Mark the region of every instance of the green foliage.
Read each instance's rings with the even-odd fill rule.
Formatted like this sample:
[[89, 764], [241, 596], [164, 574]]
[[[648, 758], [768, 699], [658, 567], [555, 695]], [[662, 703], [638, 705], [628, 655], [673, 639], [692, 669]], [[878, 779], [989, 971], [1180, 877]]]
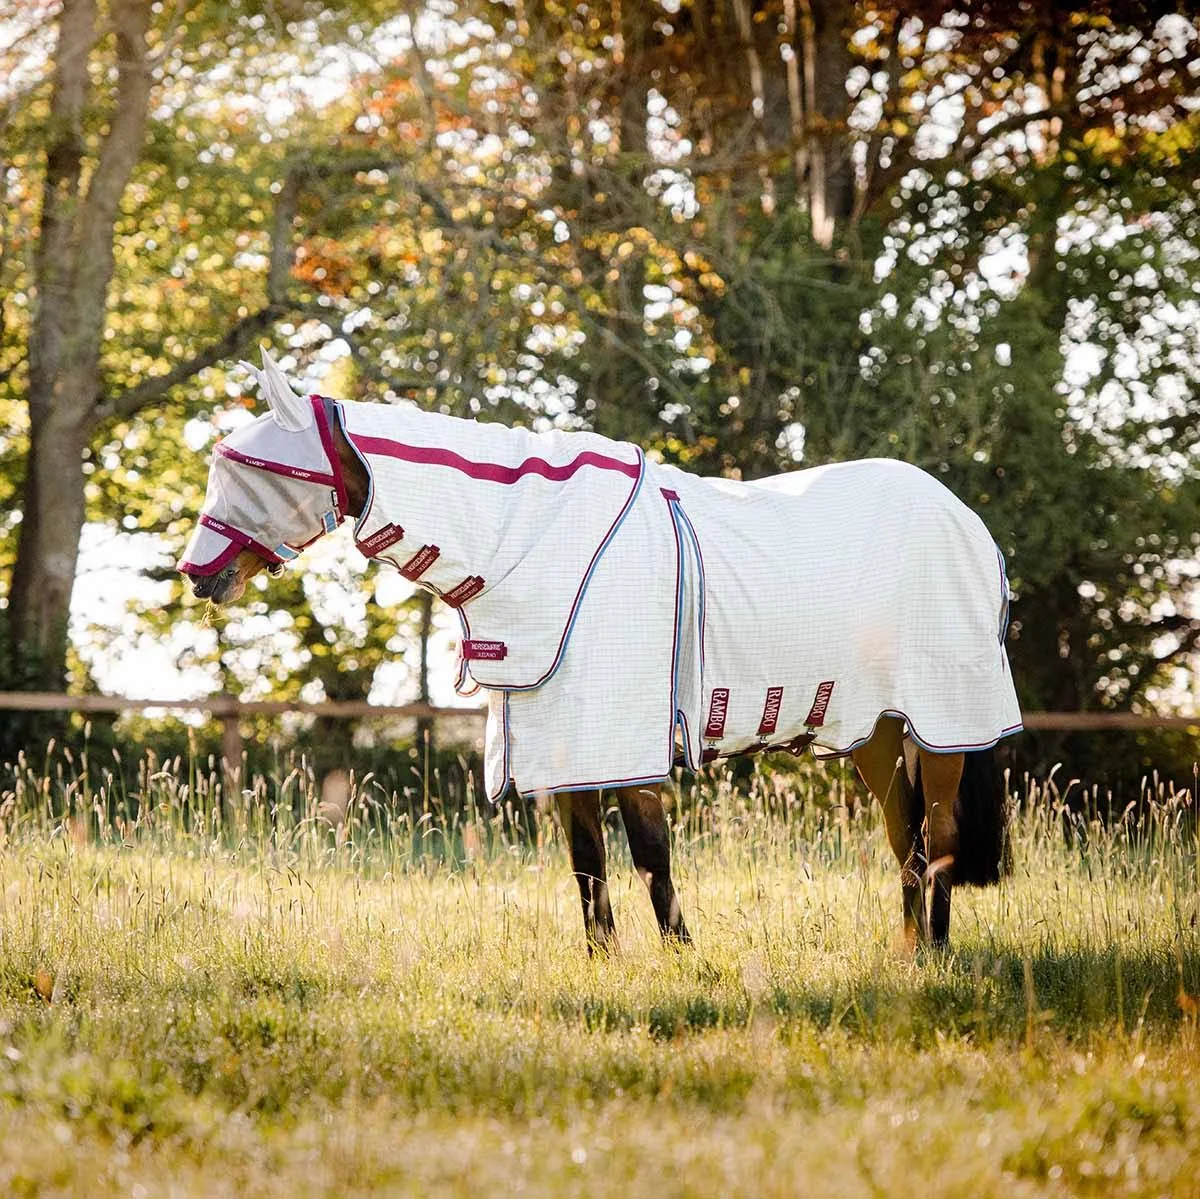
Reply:
[[[693, 469], [755, 477], [802, 464], [876, 454], [904, 457], [932, 471], [982, 514], [1005, 553], [1016, 595], [1010, 651], [1026, 707], [1154, 709], [1181, 698], [1179, 675], [1200, 642], [1194, 613], [1200, 501], [1196, 475], [1200, 241], [1192, 26], [1130, 7], [986, 6], [966, 17], [930, 3], [904, 9], [822, 5], [827, 24], [857, 31], [847, 59], [831, 55], [805, 66], [842, 108], [816, 110], [804, 80], [797, 112], [787, 70], [810, 46], [783, 6], [757, 6], [749, 38], [764, 76], [761, 144], [748, 131], [749, 46], [731, 2], [696, 0], [675, 12], [467, 3], [442, 9], [435, 25], [378, 3], [268, 6], [244, 0], [157, 17], [152, 42], [162, 49], [146, 143], [122, 200], [104, 334], [102, 420], [84, 463], [90, 520], [159, 538], [162, 563], [181, 545], [203, 494], [204, 452], [246, 403], [230, 362], [262, 336], [338, 395], [398, 400], [487, 419], [598, 429]], [[129, 630], [80, 632], [79, 685], [100, 650], [171, 635], [179, 661], [202, 668], [214, 685], [257, 694], [362, 697], [415, 635], [411, 611], [362, 602], [357, 584], [322, 565], [319, 575], [277, 582], [213, 632], [179, 593], [136, 610]], [[49, 89], [44, 69], [6, 115], [0, 261], [0, 592], [12, 559], [25, 449], [23, 405]], [[838, 210], [833, 245], [814, 238], [815, 154], [822, 147], [857, 156], [854, 210]], [[120, 401], [190, 361], [258, 311], [264, 319], [195, 374], [127, 415]], [[96, 157], [112, 101], [104, 39], [83, 130], [85, 155]], [[335, 73], [335, 55], [374, 39], [379, 53], [339, 90], [311, 90]], [[1184, 769], [1174, 750], [1140, 746], [1119, 756]], [[1048, 739], [1035, 751], [1048, 766], [1068, 745]]]

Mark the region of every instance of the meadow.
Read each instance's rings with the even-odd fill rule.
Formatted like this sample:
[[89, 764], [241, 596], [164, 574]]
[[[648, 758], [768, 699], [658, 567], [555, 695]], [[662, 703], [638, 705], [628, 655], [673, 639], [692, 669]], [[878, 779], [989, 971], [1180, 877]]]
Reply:
[[899, 883], [875, 808], [859, 805], [844, 775], [759, 773], [746, 793], [720, 780], [682, 798], [675, 822], [676, 878], [696, 948], [662, 947], [620, 834], [610, 838], [620, 952], [587, 958], [575, 888], [553, 820], [534, 811], [444, 813], [434, 794], [414, 813], [396, 813], [370, 777], [353, 783], [343, 802], [324, 805], [303, 769], [224, 799], [215, 774], [147, 759], [134, 795], [95, 764], [19, 765], [0, 777], [0, 1194], [17, 1196], [602, 1195], [1158, 1195], [1200, 1196], [1200, 844], [1192, 799], [1156, 785], [1118, 820], [1096, 820], [1084, 798], [1051, 782], [1015, 784], [1014, 875], [996, 890], [955, 892], [952, 953], [908, 958], [899, 950]]

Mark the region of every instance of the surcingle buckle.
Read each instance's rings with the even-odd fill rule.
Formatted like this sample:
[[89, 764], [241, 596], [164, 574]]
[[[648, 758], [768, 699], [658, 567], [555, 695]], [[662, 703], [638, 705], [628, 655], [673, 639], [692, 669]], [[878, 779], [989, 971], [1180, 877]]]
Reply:
[[805, 720], [806, 732], [777, 747], [795, 756], [800, 756], [810, 747], [817, 737], [817, 731], [823, 725], [835, 684], [835, 680], [827, 680], [819, 683], [814, 701]]

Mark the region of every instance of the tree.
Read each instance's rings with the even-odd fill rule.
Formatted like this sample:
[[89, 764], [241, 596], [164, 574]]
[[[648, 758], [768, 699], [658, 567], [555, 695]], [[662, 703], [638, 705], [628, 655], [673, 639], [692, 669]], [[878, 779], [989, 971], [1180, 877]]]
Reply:
[[[600, 430], [702, 470], [760, 476], [795, 464], [880, 453], [904, 456], [933, 470], [983, 513], [1006, 551], [1018, 595], [1011, 648], [1025, 700], [1039, 707], [1144, 704], [1200, 638], [1188, 599], [1194, 576], [1198, 254], [1195, 25], [1141, 4], [860, 6], [844, 0], [688, 0], [672, 12], [656, 5], [572, 6], [465, 2], [430, 23], [412, 5], [389, 30], [400, 50], [351, 79], [344, 99], [295, 120], [284, 153], [265, 137], [261, 107], [209, 86], [206, 106], [179, 107], [161, 66], [149, 66], [154, 102], [116, 214], [102, 349], [56, 379], [61, 395], [90, 394], [75, 410], [56, 398], [45, 413], [77, 411], [88, 477], [83, 500], [112, 513], [119, 491], [134, 525], [177, 537], [182, 525], [157, 482], [177, 476], [179, 507], [194, 511], [199, 475], [165, 453], [187, 414], [176, 385], [204, 368], [205, 409], [225, 406], [220, 364], [262, 334], [288, 343], [301, 366], [335, 342], [349, 348], [343, 394], [416, 401], [455, 413]], [[8, 158], [30, 164], [48, 135], [46, 209], [64, 195], [82, 213], [114, 124], [85, 104], [74, 143], [38, 111], [70, 112], [65, 81], [50, 96], [34, 91]], [[219, 57], [250, 77], [314, 20], [336, 37], [356, 19], [302, 6], [251, 55], [245, 41], [259, 9], [239, 2], [219, 39], [216, 18], [169, 50], [162, 30], [146, 27], [144, 45], [205, 77]], [[61, 314], [40, 332], [45, 297], [9, 251], [0, 271], [39, 301], [31, 322], [10, 304], [0, 338], [0, 422], [23, 391], [20, 345], [76, 325]], [[30, 488], [61, 440], [31, 427]], [[44, 238], [25, 194], [0, 234], [11, 248], [22, 221]], [[13, 577], [12, 623], [31, 623], [23, 562]], [[27, 512], [29, 561], [44, 562], [37, 503]], [[184, 286], [200, 261], [210, 273], [200, 306]], [[73, 0], [57, 25], [60, 41], [88, 7]], [[89, 45], [96, 63], [115, 50], [116, 33]], [[335, 681], [370, 687], [369, 669]], [[0, 450], [20, 453], [21, 428]]]
[[[25, 264], [0, 255], [0, 269], [16, 276], [29, 304], [19, 313], [6, 304], [5, 356], [15, 343], [27, 349], [28, 370], [11, 364], [7, 385], [28, 412], [16, 552], [7, 593], [7, 659], [1, 672], [11, 685], [59, 689], [64, 679], [68, 614], [87, 499], [88, 457], [114, 427], [137, 417], [205, 369], [234, 355], [304, 303], [291, 286], [292, 233], [307, 167], [280, 163], [277, 147], [269, 155], [236, 136], [196, 152], [189, 122], [204, 119], [187, 108], [198, 96], [211, 100], [210, 75], [220, 68], [230, 89], [246, 74], [263, 83], [263, 53], [278, 60], [309, 31], [380, 19], [371, 4], [344, 6], [334, 20], [304, 0], [276, 9], [238, 0], [196, 12], [154, 7], [139, 0], [65, 0], [58, 11], [33, 12], [20, 40], [27, 46], [46, 42], [52, 78], [23, 78], [10, 95], [6, 132], [9, 196], [27, 215], [37, 193], [34, 228], [5, 227], [5, 249], [23, 243], [31, 250]], [[269, 206], [263, 193], [247, 198], [240, 226], [256, 250], [265, 240], [266, 267], [246, 290], [197, 306], [171, 331], [147, 304], [188, 274], [130, 281], [118, 295], [123, 241], [138, 241], [150, 259], [180, 236], [191, 247], [222, 242], [221, 230], [186, 199], [191, 170], [226, 163], [222, 150], [230, 148], [239, 168], [267, 170], [278, 194]], [[131, 334], [117, 355], [111, 346], [120, 331]], [[287, 22], [275, 33], [267, 26], [267, 16]], [[210, 319], [197, 322], [194, 309], [206, 307]]]

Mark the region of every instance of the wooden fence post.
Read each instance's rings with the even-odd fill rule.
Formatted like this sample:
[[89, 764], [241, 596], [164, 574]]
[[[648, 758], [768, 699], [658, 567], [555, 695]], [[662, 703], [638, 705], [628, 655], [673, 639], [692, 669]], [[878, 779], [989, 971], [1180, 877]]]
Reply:
[[227, 805], [232, 806], [233, 797], [241, 787], [243, 744], [239, 720], [240, 706], [237, 696], [225, 695], [220, 698], [220, 709], [213, 709], [219, 716], [222, 731], [221, 740], [221, 753]]

